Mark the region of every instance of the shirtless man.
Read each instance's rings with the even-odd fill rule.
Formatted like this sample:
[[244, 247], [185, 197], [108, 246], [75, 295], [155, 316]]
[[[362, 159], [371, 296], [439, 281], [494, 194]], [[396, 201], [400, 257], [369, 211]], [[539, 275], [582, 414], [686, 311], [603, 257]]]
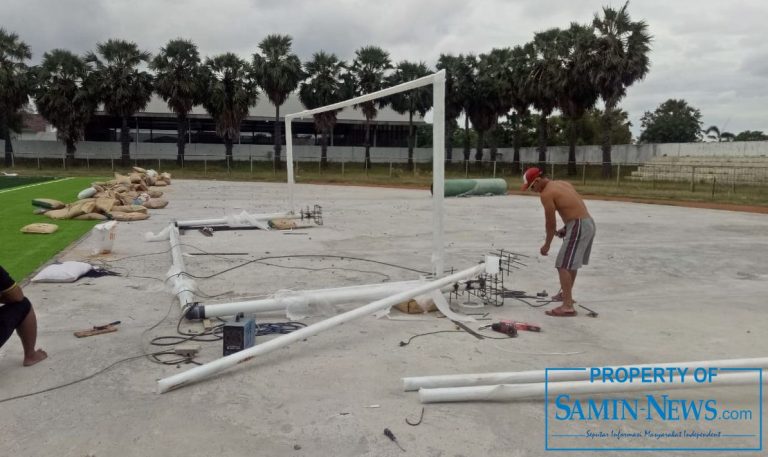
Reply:
[[37, 333], [37, 323], [35, 313], [30, 302], [24, 295], [21, 288], [0, 265], [0, 347], [8, 340], [15, 330], [21, 339], [24, 352], [23, 366], [31, 366], [45, 359], [47, 355], [45, 351], [35, 348]]
[[[560, 293], [553, 297], [553, 301], [562, 301], [562, 305], [546, 312], [549, 316], [568, 317], [576, 315], [572, 293], [578, 269], [583, 265], [588, 264], [595, 232], [595, 225], [581, 197], [570, 183], [563, 181], [556, 181], [548, 179], [539, 168], [529, 168], [523, 176], [524, 182], [522, 190], [532, 190], [539, 193], [545, 213], [546, 240], [539, 253], [544, 256], [548, 255], [551, 243], [555, 235], [564, 239], [555, 264], [558, 271], [561, 288]], [[556, 231], [556, 212], [566, 226]]]

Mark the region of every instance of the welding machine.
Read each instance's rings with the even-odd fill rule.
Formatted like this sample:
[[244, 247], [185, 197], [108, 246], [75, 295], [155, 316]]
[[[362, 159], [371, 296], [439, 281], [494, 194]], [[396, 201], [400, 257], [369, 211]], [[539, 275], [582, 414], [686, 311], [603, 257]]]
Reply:
[[230, 321], [224, 324], [222, 336], [223, 346], [223, 355], [226, 356], [253, 346], [255, 343], [256, 327], [254, 318], [245, 319], [243, 314], [239, 312], [234, 321]]

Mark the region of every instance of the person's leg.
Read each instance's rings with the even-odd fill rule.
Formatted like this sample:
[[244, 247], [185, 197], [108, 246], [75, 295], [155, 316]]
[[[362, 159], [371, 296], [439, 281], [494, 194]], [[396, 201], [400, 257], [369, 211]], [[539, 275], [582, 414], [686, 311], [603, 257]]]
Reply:
[[41, 349], [35, 349], [37, 333], [37, 323], [35, 313], [30, 304], [29, 311], [16, 330], [22, 342], [24, 353], [24, 357], [23, 366], [31, 366], [47, 358], [47, 353]]
[[563, 311], [572, 311], [573, 309], [572, 286], [573, 288], [572, 275], [571, 271], [564, 268], [558, 268], [558, 272], [559, 276], [562, 293], [563, 303], [560, 307]]

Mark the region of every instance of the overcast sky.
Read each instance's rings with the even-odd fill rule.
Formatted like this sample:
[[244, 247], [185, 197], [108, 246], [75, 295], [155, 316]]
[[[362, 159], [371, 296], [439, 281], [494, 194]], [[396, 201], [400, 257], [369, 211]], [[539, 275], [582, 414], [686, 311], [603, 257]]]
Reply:
[[[319, 50], [333, 52], [343, 59], [351, 59], [358, 46], [377, 45], [389, 51], [393, 60], [422, 60], [433, 66], [441, 53], [484, 53], [493, 48], [522, 44], [530, 40], [534, 32], [553, 27], [567, 27], [571, 21], [587, 23], [604, 4], [619, 7], [623, 3], [612, 0], [375, 0], [215, 0], [4, 0], [0, 9], [0, 27], [18, 33], [31, 47], [35, 63], [45, 51], [59, 47], [82, 53], [94, 49], [96, 43], [115, 37], [135, 41], [144, 49], [154, 53], [171, 38], [184, 37], [196, 42], [204, 56], [230, 51], [249, 59], [261, 38], [270, 33], [290, 34], [294, 39], [294, 49], [303, 61]], [[768, 130], [768, 40], [759, 38], [768, 18], [768, 3], [756, 0], [713, 1], [709, 0], [634, 0], [628, 9], [633, 20], [645, 19], [654, 38], [651, 54], [651, 69], [646, 79], [633, 85], [620, 106], [629, 112], [635, 134], [639, 134], [639, 117], [669, 98], [682, 98], [701, 110], [705, 127], [714, 124], [727, 131]]]

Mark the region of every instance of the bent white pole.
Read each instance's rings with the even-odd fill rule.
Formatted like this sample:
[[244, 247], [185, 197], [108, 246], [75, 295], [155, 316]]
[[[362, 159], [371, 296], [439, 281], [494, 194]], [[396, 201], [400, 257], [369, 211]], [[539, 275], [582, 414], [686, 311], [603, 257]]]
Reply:
[[362, 301], [368, 301], [381, 299], [399, 292], [406, 291], [425, 283], [425, 281], [416, 280], [337, 288], [300, 291], [284, 291], [276, 293], [273, 297], [264, 299], [227, 303], [201, 305], [199, 311], [193, 318], [205, 318], [235, 315], [240, 312], [249, 313], [285, 310], [293, 305], [300, 306], [310, 306], [314, 304], [323, 304], [334, 305]]
[[396, 294], [324, 320], [241, 351], [158, 381], [158, 392], [163, 393], [197, 381], [234, 366], [292, 343], [306, 338], [355, 319], [370, 315], [399, 303], [449, 285], [459, 280], [475, 276], [484, 270], [484, 263], [451, 275]]
[[169, 236], [171, 249], [172, 265], [166, 278], [171, 281], [173, 291], [179, 301], [180, 307], [183, 310], [194, 302], [194, 294], [195, 284], [192, 279], [184, 277], [185, 267], [180, 245], [180, 237], [178, 228], [172, 222], [169, 227]]
[[[225, 218], [218, 218], [202, 219], [177, 221], [176, 225], [181, 228], [193, 226], [219, 225], [223, 225], [231, 223], [232, 218], [223, 217]], [[245, 213], [247, 220], [249, 219], [263, 221], [274, 219], [293, 219], [300, 218], [300, 216], [287, 212], [282, 213], [253, 214]], [[237, 220], [243, 214], [232, 216]]]
[[[562, 394], [578, 395], [585, 394], [597, 394], [642, 391], [651, 391], [739, 385], [759, 385], [760, 377], [758, 372], [745, 372], [732, 374], [719, 374], [712, 378], [711, 382], [701, 383], [694, 382], [676, 383], [608, 383], [584, 381], [569, 381], [550, 383], [546, 386], [546, 395], [550, 398]], [[419, 398], [422, 403], [455, 402], [466, 401], [499, 401], [545, 399], [545, 383], [533, 383], [531, 384], [506, 384], [490, 386], [483, 386], [425, 389], [419, 389]], [[768, 375], [762, 379], [764, 384], [768, 383]]]
[[[423, 388], [436, 388], [459, 387], [505, 384], [540, 383], [545, 382], [545, 370], [534, 370], [530, 371], [510, 372], [498, 372], [474, 374], [439, 375], [435, 376], [409, 377], [402, 378], [403, 387], [405, 391], [414, 391]], [[684, 362], [629, 365], [606, 367], [614, 369], [619, 368], [640, 368], [651, 367], [666, 368], [670, 367], [691, 368], [699, 367], [704, 368], [734, 368], [745, 367], [768, 368], [768, 357], [761, 358], [727, 359], [719, 360]], [[547, 381], [552, 382], [581, 380], [589, 378], [590, 368], [585, 370], [565, 371], [551, 371], [547, 377]]]

